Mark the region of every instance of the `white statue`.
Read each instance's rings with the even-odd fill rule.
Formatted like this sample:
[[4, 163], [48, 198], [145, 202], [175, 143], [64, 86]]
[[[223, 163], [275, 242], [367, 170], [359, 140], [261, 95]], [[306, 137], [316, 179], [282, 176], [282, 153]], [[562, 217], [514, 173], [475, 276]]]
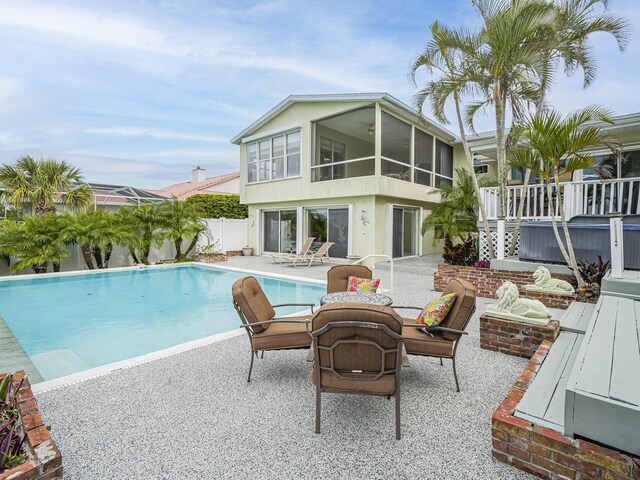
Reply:
[[489, 305], [486, 311], [488, 315], [501, 318], [540, 325], [547, 325], [551, 317], [551, 313], [543, 303], [538, 300], [519, 298], [519, 294], [517, 286], [511, 282], [507, 281], [496, 291], [498, 303]]
[[563, 280], [551, 278], [551, 274], [547, 268], [540, 266], [533, 274], [535, 284], [525, 285], [524, 289], [528, 291], [550, 293], [558, 295], [563, 295], [567, 296], [575, 293], [575, 290], [569, 282]]

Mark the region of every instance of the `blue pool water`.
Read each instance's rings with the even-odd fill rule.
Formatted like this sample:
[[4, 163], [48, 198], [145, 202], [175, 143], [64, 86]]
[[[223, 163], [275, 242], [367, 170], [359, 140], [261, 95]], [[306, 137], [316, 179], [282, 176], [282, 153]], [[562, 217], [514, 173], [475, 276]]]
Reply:
[[[241, 322], [232, 306], [231, 285], [245, 273], [187, 265], [159, 268], [0, 282], [0, 314], [45, 381], [80, 371], [145, 354], [215, 334], [237, 329]], [[257, 276], [266, 294], [272, 303], [317, 303], [325, 290], [321, 285]], [[290, 314], [302, 309], [299, 307], [278, 308], [278, 315]]]

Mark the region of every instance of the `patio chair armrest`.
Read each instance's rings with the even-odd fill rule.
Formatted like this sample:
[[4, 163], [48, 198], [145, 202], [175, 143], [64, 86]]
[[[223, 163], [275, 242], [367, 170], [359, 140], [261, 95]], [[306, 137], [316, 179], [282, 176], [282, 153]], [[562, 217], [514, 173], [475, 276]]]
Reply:
[[247, 324], [242, 324], [239, 328], [249, 328], [257, 326], [261, 326], [268, 325], [274, 323], [296, 323], [309, 324], [310, 320], [306, 319], [302, 320], [293, 319], [289, 319], [285, 317], [280, 318], [276, 317], [271, 320], [267, 321], [259, 322], [255, 322]]
[[284, 304], [272, 305], [273, 308], [289, 306], [305, 306], [310, 307], [312, 313], [313, 313], [313, 309], [316, 305], [313, 303], [286, 303], [288, 304]]
[[434, 326], [436, 327], [428, 327], [423, 324], [405, 324], [402, 326], [406, 327], [425, 328], [431, 332], [440, 332], [438, 331], [454, 333], [465, 335], [470, 334], [466, 331], [454, 329], [446, 327]]
[[405, 309], [420, 310], [420, 311], [424, 309], [420, 307], [410, 306], [396, 306], [394, 305], [390, 307], [394, 309]]

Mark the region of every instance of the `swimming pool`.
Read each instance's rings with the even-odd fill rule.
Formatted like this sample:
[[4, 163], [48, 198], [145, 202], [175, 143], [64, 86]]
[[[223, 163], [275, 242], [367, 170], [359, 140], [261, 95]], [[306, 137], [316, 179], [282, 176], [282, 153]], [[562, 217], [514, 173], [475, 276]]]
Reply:
[[[0, 315], [6, 325], [3, 337], [12, 334], [35, 370], [33, 380], [50, 380], [139, 356], [202, 338], [238, 329], [240, 322], [232, 306], [231, 289], [233, 282], [248, 273], [198, 265], [171, 266], [71, 275], [49, 276], [41, 278], [17, 279], [0, 282]], [[267, 276], [255, 275], [272, 303], [317, 303], [325, 290], [324, 285]], [[279, 316], [301, 311], [300, 307], [279, 308]], [[3, 356], [0, 351], [0, 371]]]

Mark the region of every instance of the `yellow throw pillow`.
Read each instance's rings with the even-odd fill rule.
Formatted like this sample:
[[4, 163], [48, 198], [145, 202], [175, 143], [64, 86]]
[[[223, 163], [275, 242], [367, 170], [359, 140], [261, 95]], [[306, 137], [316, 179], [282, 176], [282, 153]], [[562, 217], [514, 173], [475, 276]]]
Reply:
[[430, 302], [420, 313], [417, 318], [417, 323], [424, 325], [427, 327], [434, 327], [440, 325], [444, 320], [456, 301], [456, 293], [451, 293], [438, 298]]

